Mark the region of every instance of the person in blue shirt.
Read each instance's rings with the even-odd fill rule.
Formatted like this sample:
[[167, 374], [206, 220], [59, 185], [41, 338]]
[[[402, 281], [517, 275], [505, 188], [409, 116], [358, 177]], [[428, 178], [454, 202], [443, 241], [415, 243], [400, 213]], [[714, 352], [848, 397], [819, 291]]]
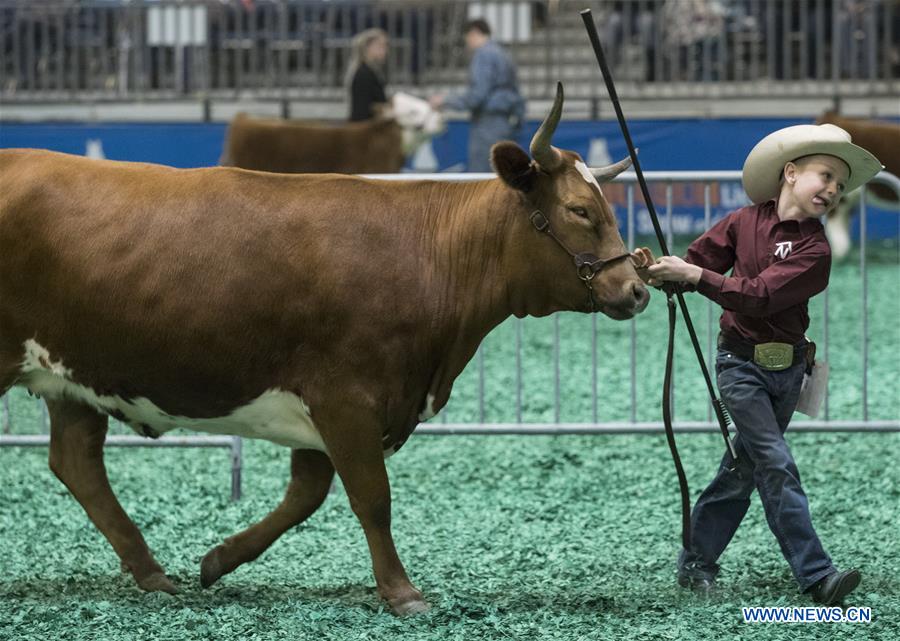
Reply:
[[490, 147], [500, 140], [514, 140], [518, 135], [525, 113], [525, 102], [519, 90], [515, 65], [507, 52], [491, 39], [491, 29], [484, 19], [475, 19], [466, 23], [463, 30], [467, 50], [472, 54], [469, 85], [465, 93], [446, 96], [438, 94], [428, 99], [433, 108], [471, 112], [471, 124], [469, 136], [468, 170], [474, 172], [490, 172]]

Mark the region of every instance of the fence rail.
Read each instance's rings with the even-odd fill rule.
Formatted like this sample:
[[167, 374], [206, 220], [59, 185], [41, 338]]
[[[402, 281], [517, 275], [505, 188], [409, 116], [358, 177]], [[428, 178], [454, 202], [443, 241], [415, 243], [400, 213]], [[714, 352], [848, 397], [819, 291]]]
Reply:
[[329, 1], [273, 0], [0, 0], [0, 102], [153, 100], [251, 97], [341, 100], [351, 37], [365, 27], [382, 27], [390, 34], [389, 80], [395, 88], [430, 90], [466, 82], [467, 64], [459, 29], [469, 17], [485, 16], [518, 63], [523, 92], [530, 98], [550, 98], [557, 79], [568, 81], [572, 98], [605, 96], [577, 10], [591, 7], [623, 97], [765, 95], [773, 91], [806, 96], [896, 95], [900, 81], [900, 6], [893, 0], [709, 0], [691, 3], [663, 0], [563, 0], [559, 2], [436, 0]]

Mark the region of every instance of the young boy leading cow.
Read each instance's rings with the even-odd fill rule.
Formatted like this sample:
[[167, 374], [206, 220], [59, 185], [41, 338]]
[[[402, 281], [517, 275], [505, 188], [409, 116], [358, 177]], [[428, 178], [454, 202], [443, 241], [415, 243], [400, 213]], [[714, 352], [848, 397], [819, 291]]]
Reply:
[[801, 589], [822, 605], [836, 605], [860, 583], [859, 570], [837, 570], [816, 534], [796, 463], [783, 435], [800, 398], [802, 382], [814, 359], [814, 346], [806, 337], [809, 299], [827, 288], [832, 256], [820, 219], [837, 206], [841, 197], [866, 183], [882, 169], [881, 163], [866, 150], [851, 143], [850, 134], [832, 124], [791, 126], [766, 136], [749, 154], [743, 167], [743, 187], [754, 204], [731, 213], [691, 244], [684, 259], [668, 255], [656, 261], [648, 248], [638, 248], [631, 258], [647, 283], [658, 286], [665, 281], [680, 282], [722, 306], [716, 366], [718, 388], [738, 431], [735, 440], [737, 463], [726, 453], [714, 478], [696, 502], [691, 519], [693, 537], [689, 549], [682, 549], [677, 564], [679, 585], [703, 592], [713, 588], [719, 569], [718, 561], [748, 510], [753, 489], [758, 491], [769, 525]]

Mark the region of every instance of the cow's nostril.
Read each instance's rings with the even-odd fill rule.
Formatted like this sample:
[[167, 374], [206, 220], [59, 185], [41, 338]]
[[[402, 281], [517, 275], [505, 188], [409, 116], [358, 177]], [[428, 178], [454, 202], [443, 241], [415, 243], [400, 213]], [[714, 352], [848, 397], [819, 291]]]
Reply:
[[637, 282], [632, 285], [632, 290], [636, 306], [639, 310], [643, 310], [649, 300], [649, 293], [643, 283]]

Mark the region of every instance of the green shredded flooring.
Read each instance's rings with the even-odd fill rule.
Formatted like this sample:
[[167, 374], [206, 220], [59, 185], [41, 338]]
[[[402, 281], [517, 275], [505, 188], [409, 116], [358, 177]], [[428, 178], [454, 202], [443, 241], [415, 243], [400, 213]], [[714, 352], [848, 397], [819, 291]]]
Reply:
[[[872, 607], [875, 620], [869, 624], [743, 624], [741, 605], [809, 606], [809, 599], [799, 594], [755, 498], [742, 528], [722, 558], [721, 595], [708, 601], [677, 588], [673, 575], [680, 528], [677, 483], [662, 436], [460, 437], [418, 436], [388, 463], [393, 487], [394, 538], [411, 577], [434, 606], [432, 612], [402, 621], [384, 611], [376, 596], [365, 540], [340, 488], [310, 520], [284, 536], [259, 559], [238, 569], [207, 591], [199, 587], [199, 560], [211, 547], [264, 515], [280, 498], [287, 478], [289, 451], [267, 443], [246, 444], [245, 499], [230, 503], [226, 451], [108, 449], [109, 474], [122, 502], [143, 531], [155, 555], [183, 591], [177, 596], [141, 593], [119, 569], [117, 557], [47, 467], [43, 449], [9, 449], [2, 451], [0, 518], [4, 551], [0, 574], [0, 639], [135, 639], [401, 639], [437, 641], [483, 639], [710, 639], [892, 639], [900, 613], [900, 543], [897, 536], [900, 472], [891, 461], [900, 444], [900, 434], [797, 434], [791, 438], [820, 536], [837, 565], [860, 567], [864, 580], [847, 604]], [[695, 498], [711, 475], [722, 448], [717, 435], [682, 435], [681, 448]]]
[[[47, 448], [0, 448], [0, 640], [406, 639], [420, 641], [539, 639], [574, 641], [590, 639], [896, 639], [900, 609], [900, 469], [895, 463], [900, 434], [795, 434], [790, 437], [820, 537], [839, 568], [860, 567], [864, 580], [847, 605], [872, 607], [872, 624], [744, 624], [741, 606], [806, 606], [766, 524], [757, 498], [723, 559], [719, 595], [706, 600], [676, 587], [674, 572], [680, 532], [678, 486], [663, 436], [457, 437], [414, 436], [388, 464], [393, 494], [393, 529], [398, 549], [411, 577], [434, 607], [430, 613], [403, 620], [391, 616], [377, 599], [364, 537], [340, 486], [310, 520], [286, 534], [268, 552], [204, 591], [199, 586], [199, 561], [210, 548], [262, 517], [281, 498], [288, 476], [289, 450], [268, 443], [245, 441], [244, 499], [229, 502], [229, 455], [225, 450], [107, 449], [107, 464], [114, 489], [181, 593], [176, 596], [142, 593], [120, 569], [116, 555], [47, 466]], [[900, 265], [894, 248], [874, 253], [870, 262], [868, 412], [871, 419], [899, 418], [900, 328]], [[834, 269], [830, 293], [831, 418], [862, 418], [860, 291], [857, 262]], [[590, 317], [560, 314], [561, 421], [591, 421]], [[554, 319], [529, 320], [524, 327], [523, 414], [526, 421], [555, 421], [552, 339]], [[598, 319], [598, 420], [629, 419], [627, 342], [631, 325]], [[658, 420], [665, 335], [663, 298], [656, 294], [647, 313], [638, 318], [638, 420]], [[485, 349], [486, 421], [515, 421], [514, 325], [508, 324], [489, 337]], [[678, 438], [694, 499], [712, 476], [723, 447], [719, 435], [683, 434]], [[677, 418], [704, 421], [707, 403], [683, 327], [678, 352]], [[453, 423], [478, 419], [478, 368], [475, 362], [460, 379], [446, 413]], [[13, 433], [41, 432], [39, 404], [15, 389], [11, 397]], [[812, 337], [822, 340], [821, 295], [811, 304]], [[706, 337], [706, 304], [690, 296], [699, 334]]]

